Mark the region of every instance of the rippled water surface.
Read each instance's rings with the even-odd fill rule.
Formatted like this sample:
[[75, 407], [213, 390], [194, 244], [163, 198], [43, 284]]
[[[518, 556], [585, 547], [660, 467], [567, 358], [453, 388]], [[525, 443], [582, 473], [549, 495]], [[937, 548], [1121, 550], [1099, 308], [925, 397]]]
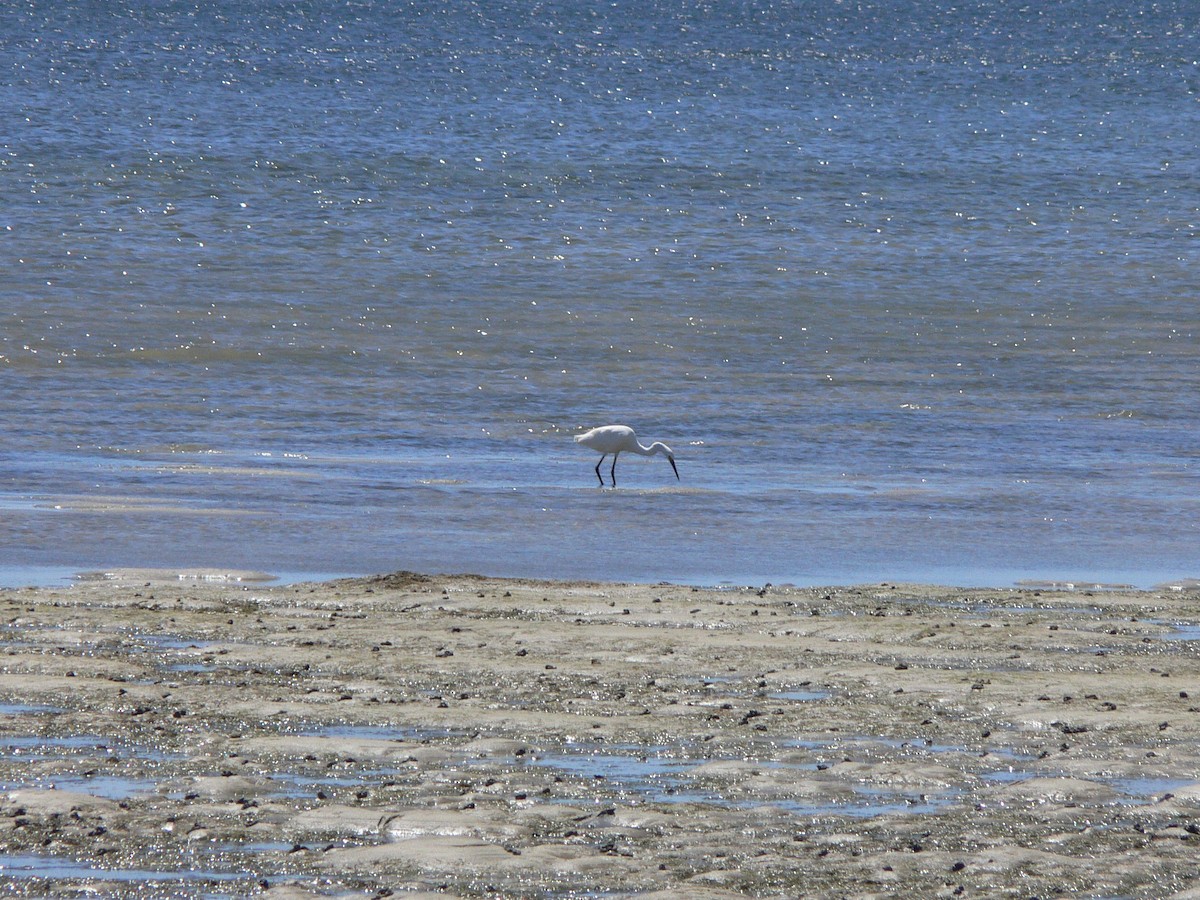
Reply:
[[[1200, 76], [1194, 18], [1186, 4], [846, 3], [575, 3], [563, 9], [491, 0], [471, 4], [270, 2], [106, 4], [25, 0], [0, 8], [0, 511], [0, 583], [61, 570], [119, 565], [223, 565], [287, 574], [425, 570], [716, 582], [904, 579], [1005, 583], [1030, 577], [1147, 583], [1200, 575], [1196, 436], [1200, 431], [1196, 242], [1200, 221]], [[675, 449], [681, 481], [660, 458], [621, 457], [618, 489], [601, 491], [575, 432], [619, 421]]]

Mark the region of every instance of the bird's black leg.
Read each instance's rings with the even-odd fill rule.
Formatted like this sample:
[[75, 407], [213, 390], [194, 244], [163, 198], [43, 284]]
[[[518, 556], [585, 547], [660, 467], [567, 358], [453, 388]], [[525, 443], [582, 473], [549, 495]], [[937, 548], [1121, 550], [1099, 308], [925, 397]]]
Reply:
[[[607, 454], [602, 454], [602, 455], [595, 468], [596, 473], [600, 483], [600, 486], [604, 487], [604, 482], [599, 470], [600, 466], [603, 462]], [[615, 457], [614, 459], [614, 465], [615, 463]]]
[[614, 454], [614, 456], [610, 470], [610, 476], [612, 481], [612, 485], [615, 489], [616, 484], [615, 477], [615, 466], [620, 452]]

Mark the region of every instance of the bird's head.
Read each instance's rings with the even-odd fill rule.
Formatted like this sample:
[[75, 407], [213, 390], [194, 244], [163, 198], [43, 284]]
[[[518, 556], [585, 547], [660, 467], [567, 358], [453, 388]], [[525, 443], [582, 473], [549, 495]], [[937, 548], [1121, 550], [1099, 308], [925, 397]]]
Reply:
[[675, 460], [675, 456], [672, 450], [666, 445], [660, 442], [656, 442], [651, 445], [651, 452], [661, 452], [668, 460], [676, 476], [678, 481], [680, 478]]

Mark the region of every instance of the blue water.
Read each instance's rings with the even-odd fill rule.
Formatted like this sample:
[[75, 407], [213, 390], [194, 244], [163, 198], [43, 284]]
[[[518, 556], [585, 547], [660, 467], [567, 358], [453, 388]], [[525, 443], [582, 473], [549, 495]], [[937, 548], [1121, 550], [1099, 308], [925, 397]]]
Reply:
[[[24, 0], [0, 8], [0, 583], [105, 566], [218, 566], [290, 574], [420, 570], [625, 579], [818, 583], [900, 579], [985, 584], [1044, 578], [1151, 584], [1200, 574], [1199, 336], [1200, 67], [1194, 10], [1187, 3], [791, 3], [581, 2], [564, 8], [490, 0], [467, 4], [384, 3]], [[674, 448], [682, 480], [659, 458], [621, 457], [618, 489], [601, 490], [574, 433], [618, 421]]]

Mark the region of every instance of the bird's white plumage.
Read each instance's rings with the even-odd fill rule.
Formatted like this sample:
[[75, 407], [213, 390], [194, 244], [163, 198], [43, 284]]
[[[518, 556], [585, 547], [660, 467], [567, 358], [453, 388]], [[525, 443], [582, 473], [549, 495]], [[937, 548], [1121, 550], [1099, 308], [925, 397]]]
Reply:
[[645, 456], [652, 456], [661, 452], [666, 456], [679, 480], [678, 470], [675, 463], [673, 451], [662, 442], [654, 442], [648, 447], [640, 444], [634, 431], [631, 427], [623, 425], [609, 425], [595, 428], [575, 437], [575, 442], [602, 454], [595, 471], [603, 487], [603, 479], [599, 471], [600, 465], [608, 454], [613, 454], [613, 462], [610, 471], [613, 486], [615, 487], [615, 467], [618, 455], [622, 452], [630, 452]]

